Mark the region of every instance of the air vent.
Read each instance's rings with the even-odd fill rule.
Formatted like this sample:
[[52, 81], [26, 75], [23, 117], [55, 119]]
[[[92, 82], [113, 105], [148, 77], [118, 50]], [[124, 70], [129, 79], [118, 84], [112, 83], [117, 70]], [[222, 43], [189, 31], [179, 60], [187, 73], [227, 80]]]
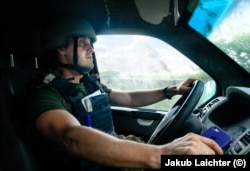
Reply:
[[240, 140], [240, 142], [243, 144], [241, 145], [248, 146], [250, 143], [250, 131], [244, 135]]
[[235, 140], [234, 140], [233, 144], [230, 145], [230, 147], [226, 153], [225, 151], [225, 154], [234, 155], [241, 155], [250, 154], [250, 128], [248, 128], [248, 129]]

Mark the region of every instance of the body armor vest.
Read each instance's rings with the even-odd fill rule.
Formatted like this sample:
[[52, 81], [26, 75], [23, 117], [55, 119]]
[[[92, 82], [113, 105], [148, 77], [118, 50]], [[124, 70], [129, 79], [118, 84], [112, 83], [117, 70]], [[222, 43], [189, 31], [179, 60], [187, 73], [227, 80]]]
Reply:
[[72, 90], [68, 85], [68, 80], [56, 78], [51, 81], [48, 85], [50, 85], [57, 89], [63, 97], [71, 106], [72, 113], [78, 120], [82, 125], [89, 126], [103, 131], [112, 135], [116, 135], [114, 130], [112, 114], [111, 107], [110, 108], [109, 94], [105, 93], [102, 87], [96, 78], [87, 74], [79, 82], [83, 83], [90, 95], [85, 96], [81, 90], [79, 89]]
[[[94, 76], [86, 75], [79, 82], [83, 83], [87, 90], [91, 94], [86, 97], [81, 90], [77, 89], [73, 90], [69, 88], [68, 83], [69, 79], [65, 80], [60, 78], [55, 78], [46, 84], [42, 86], [52, 86], [58, 90], [63, 97], [71, 106], [72, 113], [78, 120], [82, 125], [88, 126], [89, 118], [91, 121], [91, 127], [95, 128], [112, 135], [117, 136], [114, 129], [112, 114], [109, 98], [109, 95], [106, 93], [104, 91], [100, 84]], [[106, 170], [107, 168], [87, 160], [83, 160], [79, 162], [83, 169], [94, 171]], [[97, 95], [92, 95], [98, 92]]]

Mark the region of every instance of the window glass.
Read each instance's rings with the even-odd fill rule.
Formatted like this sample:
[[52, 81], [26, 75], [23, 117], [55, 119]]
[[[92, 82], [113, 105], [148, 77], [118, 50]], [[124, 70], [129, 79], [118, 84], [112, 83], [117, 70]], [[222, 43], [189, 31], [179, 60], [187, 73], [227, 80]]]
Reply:
[[250, 25], [249, 19], [250, 13], [250, 1], [246, 0], [228, 0], [214, 1], [200, 0], [189, 22], [189, 24], [192, 28], [198, 32], [219, 48], [243, 68], [250, 73]]
[[[160, 40], [155, 38], [137, 35], [102, 35], [97, 37], [97, 41], [94, 45], [101, 82], [113, 89], [126, 90], [134, 90], [149, 89], [165, 87], [169, 85], [177, 84], [191, 77], [198, 78], [207, 83], [206, 88], [209, 93], [205, 93], [201, 99], [204, 101], [213, 96], [215, 91], [212, 79], [202, 70], [196, 65], [172, 47]], [[158, 110], [169, 110], [180, 96], [176, 96], [170, 100], [165, 100], [156, 104], [144, 107], [144, 108]]]

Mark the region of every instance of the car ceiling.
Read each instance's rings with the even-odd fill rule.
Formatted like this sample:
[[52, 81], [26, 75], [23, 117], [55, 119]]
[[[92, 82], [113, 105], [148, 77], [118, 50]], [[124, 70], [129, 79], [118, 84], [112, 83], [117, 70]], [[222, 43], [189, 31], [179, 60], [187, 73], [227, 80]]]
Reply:
[[[9, 55], [13, 54], [16, 62], [23, 66], [34, 66], [34, 57], [39, 57], [39, 29], [41, 24], [48, 19], [55, 16], [73, 15], [82, 16], [91, 22], [97, 34], [112, 34], [116, 33], [129, 34], [144, 34], [154, 36], [163, 40], [173, 46], [196, 63], [217, 80], [228, 80], [221, 85], [225, 87], [232, 85], [249, 85], [249, 82], [241, 82], [240, 79], [244, 78], [249, 75], [243, 72], [237, 65], [230, 67], [233, 62], [218, 49], [217, 49], [198, 34], [187, 26], [186, 22], [191, 14], [186, 8], [188, 4], [189, 0], [177, 0], [180, 18], [175, 26], [174, 9], [174, 0], [170, 0], [161, 10], [159, 7], [164, 5], [153, 5], [149, 2], [158, 3], [165, 3], [160, 0], [156, 0], [152, 1], [148, 0], [49, 0], [35, 0], [31, 1], [7, 0], [1, 0], [1, 35], [2, 39], [1, 62], [4, 67], [9, 64]], [[155, 14], [147, 5], [153, 8], [158, 9], [157, 16], [152, 16]], [[240, 80], [232, 80], [229, 78], [233, 74]], [[139, 1], [145, 2], [145, 5], [137, 5], [144, 4]], [[144, 12], [145, 16], [139, 16]], [[217, 63], [211, 62], [216, 60]], [[142, 7], [138, 10], [138, 6]], [[225, 69], [227, 73], [223, 72]], [[195, 2], [195, 0], [190, 1]]]
[[[19, 55], [19, 53], [29, 55], [39, 55], [39, 29], [41, 24], [45, 21], [54, 16], [59, 17], [66, 15], [73, 15], [82, 16], [91, 22], [97, 34], [121, 33], [126, 34], [126, 33], [141, 34], [150, 34], [160, 38], [163, 30], [165, 32], [174, 30], [174, 19], [172, 15], [170, 15], [166, 18], [162, 18], [161, 23], [159, 23], [159, 12], [156, 17], [152, 17], [154, 13], [148, 10], [148, 7], [139, 2], [141, 0], [136, 0], [137, 4], [134, 0], [55, 0], [51, 1], [41, 0], [35, 0], [31, 2], [27, 1], [22, 2], [17, 0], [3, 0], [1, 3], [1, 19], [3, 24], [2, 27], [2, 37], [4, 37], [4, 50], [7, 54], [11, 53]], [[182, 0], [179, 4], [180, 13], [186, 6], [188, 0]], [[160, 3], [167, 0], [158, 0], [154, 1], [144, 0], [146, 5], [152, 6], [149, 2]], [[168, 11], [168, 5], [159, 11]], [[150, 18], [151, 22], [145, 20], [142, 18]], [[144, 13], [145, 17], [141, 18], [140, 13]], [[142, 7], [138, 12], [137, 7]], [[169, 5], [173, 2], [170, 0]], [[159, 5], [155, 7], [159, 8]], [[152, 24], [150, 23], [156, 23], [158, 24]]]

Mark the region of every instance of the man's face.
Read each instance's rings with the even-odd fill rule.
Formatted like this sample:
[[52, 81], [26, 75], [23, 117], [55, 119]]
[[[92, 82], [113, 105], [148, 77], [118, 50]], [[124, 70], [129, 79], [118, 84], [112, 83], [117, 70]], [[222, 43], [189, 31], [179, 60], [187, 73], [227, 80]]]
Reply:
[[[94, 67], [93, 61], [92, 54], [94, 51], [93, 47], [91, 46], [90, 39], [86, 37], [82, 37], [78, 38], [78, 46], [77, 50], [78, 56], [78, 62], [77, 64], [82, 67], [86, 68], [91, 69]], [[74, 45], [73, 40], [74, 39], [70, 40], [68, 45], [65, 49], [65, 59], [66, 61], [62, 63], [72, 64], [74, 63], [73, 61], [74, 49]]]

